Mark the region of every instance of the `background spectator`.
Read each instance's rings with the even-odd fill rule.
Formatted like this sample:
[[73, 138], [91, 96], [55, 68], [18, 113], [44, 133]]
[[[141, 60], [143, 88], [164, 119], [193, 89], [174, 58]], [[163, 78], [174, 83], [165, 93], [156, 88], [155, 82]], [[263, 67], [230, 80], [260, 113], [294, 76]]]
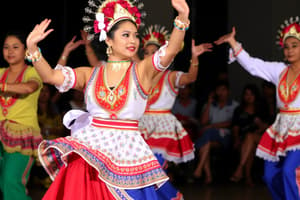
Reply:
[[199, 160], [196, 168], [194, 172], [194, 177], [198, 178], [202, 176], [203, 168], [206, 174], [205, 179], [205, 183], [212, 183], [212, 176], [210, 166], [210, 152], [211, 148], [217, 145], [227, 150], [230, 146], [231, 139], [230, 132], [231, 122], [234, 110], [239, 104], [235, 101], [230, 99], [230, 93], [229, 86], [227, 81], [219, 81], [216, 86], [215, 91], [210, 94], [208, 101], [204, 108], [200, 118], [201, 125], [203, 126], [200, 137], [197, 140], [195, 145], [197, 150], [199, 154]]

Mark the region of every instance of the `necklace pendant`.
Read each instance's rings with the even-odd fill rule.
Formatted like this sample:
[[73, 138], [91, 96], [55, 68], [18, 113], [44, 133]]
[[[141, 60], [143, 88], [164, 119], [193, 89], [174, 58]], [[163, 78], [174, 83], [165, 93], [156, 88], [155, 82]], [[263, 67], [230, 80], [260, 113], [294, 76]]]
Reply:
[[116, 99], [115, 100], [115, 95], [111, 93], [110, 93], [107, 98], [107, 100], [110, 105], [114, 104], [114, 103]]
[[121, 64], [117, 63], [115, 63], [114, 65], [113, 63], [112, 70], [117, 72], [120, 71], [121, 67]]
[[5, 116], [9, 113], [8, 112], [7, 108], [3, 108], [2, 111], [3, 116]]

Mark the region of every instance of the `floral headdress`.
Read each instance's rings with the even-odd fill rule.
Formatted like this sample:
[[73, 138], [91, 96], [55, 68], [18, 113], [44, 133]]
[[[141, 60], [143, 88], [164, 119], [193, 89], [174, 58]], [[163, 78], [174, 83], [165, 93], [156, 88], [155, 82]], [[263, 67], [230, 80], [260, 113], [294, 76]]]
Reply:
[[128, 19], [133, 21], [138, 27], [143, 25], [141, 18], [145, 18], [146, 14], [145, 12], [140, 10], [143, 8], [144, 4], [138, 0], [89, 0], [88, 5], [85, 9], [86, 16], [83, 17], [83, 22], [85, 23], [84, 30], [89, 33], [88, 38], [90, 40], [94, 38], [95, 34], [100, 34], [99, 41], [102, 41], [106, 39], [106, 33], [118, 22], [122, 20]]
[[142, 39], [143, 48], [150, 44], [154, 44], [160, 47], [161, 46], [163, 46], [169, 38], [169, 33], [164, 26], [156, 25], [152, 25], [148, 27], [143, 34]]
[[288, 20], [286, 20], [285, 19], [284, 24], [281, 25], [279, 30], [278, 31], [277, 40], [278, 38], [277, 44], [278, 44], [282, 47], [283, 47], [285, 40], [289, 37], [293, 37], [299, 40], [300, 40], [300, 23], [298, 15], [297, 17], [292, 17]]

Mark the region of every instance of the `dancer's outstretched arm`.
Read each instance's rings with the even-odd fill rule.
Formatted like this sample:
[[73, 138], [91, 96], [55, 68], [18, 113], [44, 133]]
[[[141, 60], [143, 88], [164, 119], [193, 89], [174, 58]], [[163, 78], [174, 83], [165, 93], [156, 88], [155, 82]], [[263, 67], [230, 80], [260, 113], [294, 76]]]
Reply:
[[153, 62], [153, 57], [148, 57], [140, 62], [138, 72], [141, 80], [144, 80], [141, 82], [147, 82], [142, 85], [148, 85], [147, 87], [151, 85], [154, 80], [155, 76], [159, 74], [160, 72], [165, 70], [171, 63], [177, 54], [180, 50], [184, 39], [186, 30], [189, 26], [189, 9], [188, 5], [185, 0], [171, 0], [172, 5], [174, 9], [178, 12], [178, 16], [174, 21], [175, 26], [171, 34], [169, 41], [164, 50], [164, 53], [159, 54], [159, 63]]
[[238, 44], [235, 38], [236, 32], [235, 27], [233, 27], [232, 30], [233, 31], [225, 35], [220, 37], [219, 39], [214, 42], [215, 44], [220, 45], [224, 43], [229, 43], [232, 49], [236, 49], [238, 46]]
[[72, 36], [74, 37], [66, 44], [62, 53], [58, 61], [58, 65], [59, 64], [63, 66], [65, 66], [67, 63], [68, 58], [70, 53], [74, 50], [78, 48], [80, 45], [84, 44], [84, 41], [83, 40], [79, 40], [75, 41], [76, 40], [76, 36]]
[[224, 43], [228, 43], [231, 46], [232, 50], [230, 54], [230, 61], [232, 62], [236, 60], [237, 60], [240, 65], [247, 71], [252, 75], [263, 79], [267, 81], [275, 83], [278, 82], [279, 75], [286, 66], [286, 64], [282, 62], [271, 62], [265, 61], [259, 58], [252, 57], [243, 49], [241, 44], [237, 42], [235, 38], [236, 34], [236, 30], [233, 26], [232, 31], [232, 32], [220, 37], [219, 39], [215, 41], [215, 44], [220, 45]]
[[[195, 43], [194, 38], [192, 41], [192, 46], [191, 50], [192, 56], [191, 55], [190, 65], [188, 73], [183, 73], [180, 78], [179, 81], [178, 85], [181, 86], [187, 85], [191, 83], [196, 81], [198, 73], [198, 67], [199, 65], [198, 56], [206, 52], [211, 52], [212, 50], [213, 45], [210, 43], [203, 43], [199, 45], [196, 46]], [[171, 82], [175, 83], [176, 77], [177, 76], [171, 75], [172, 80], [174, 80]], [[175, 73], [177, 72], [173, 72], [171, 73]]]
[[[48, 29], [49, 24], [51, 23], [51, 19], [45, 19], [39, 24], [37, 24], [28, 36], [26, 41], [28, 49], [27, 56], [31, 59], [33, 64], [43, 81], [43, 82], [59, 86], [63, 84], [65, 78], [63, 74], [62, 70], [55, 70], [51, 67], [47, 61], [42, 55], [37, 45], [41, 41], [45, 39], [54, 29]], [[73, 87], [76, 89], [82, 90], [85, 86], [86, 81], [89, 77], [93, 68], [87, 67], [80, 67], [75, 69], [76, 75], [76, 85]]]

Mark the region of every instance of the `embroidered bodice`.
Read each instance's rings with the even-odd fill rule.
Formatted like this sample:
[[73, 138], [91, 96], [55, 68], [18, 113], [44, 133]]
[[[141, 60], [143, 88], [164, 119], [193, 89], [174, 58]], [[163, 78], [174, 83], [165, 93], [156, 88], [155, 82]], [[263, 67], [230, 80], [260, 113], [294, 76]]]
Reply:
[[290, 67], [287, 67], [282, 73], [279, 80], [277, 94], [278, 92], [278, 98], [280, 101], [282, 107], [285, 108], [300, 108], [300, 99], [298, 99], [298, 97], [300, 89], [300, 76], [298, 75], [295, 80], [294, 79], [290, 86], [287, 82], [287, 78], [289, 71]]
[[85, 90], [85, 102], [87, 106], [88, 111], [92, 116], [107, 119], [138, 120], [143, 114], [145, 110], [147, 101], [147, 96], [141, 87], [137, 76], [136, 65], [132, 64], [128, 69], [125, 75], [120, 81], [118, 85], [113, 88], [109, 88], [106, 83], [105, 70], [105, 64], [100, 67], [95, 67]]
[[170, 81], [170, 77], [171, 71], [167, 70], [163, 75], [155, 87], [152, 88], [151, 93], [149, 96], [148, 101], [148, 105], [147, 110], [169, 110], [172, 108], [178, 93], [178, 88], [174, 88], [171, 83]]

